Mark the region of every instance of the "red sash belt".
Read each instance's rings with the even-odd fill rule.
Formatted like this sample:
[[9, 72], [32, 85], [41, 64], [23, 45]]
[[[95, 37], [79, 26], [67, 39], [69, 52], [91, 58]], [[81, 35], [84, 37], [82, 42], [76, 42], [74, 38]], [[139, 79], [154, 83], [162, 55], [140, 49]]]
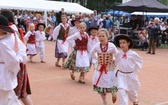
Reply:
[[83, 51], [87, 50], [87, 47], [85, 46], [75, 46], [75, 48], [73, 49], [77, 50], [81, 50], [81, 54], [83, 55]]
[[99, 69], [100, 74], [96, 83], [96, 87], [97, 86], [103, 73], [104, 71], [106, 75], [107, 73], [106, 66], [107, 65], [103, 64], [100, 69], [100, 71]]
[[63, 34], [63, 37], [64, 41], [63, 39], [62, 44], [64, 44], [65, 40], [66, 42], [67, 34], [65, 34], [64, 36]]
[[35, 44], [35, 41], [28, 41], [27, 43], [31, 44]]

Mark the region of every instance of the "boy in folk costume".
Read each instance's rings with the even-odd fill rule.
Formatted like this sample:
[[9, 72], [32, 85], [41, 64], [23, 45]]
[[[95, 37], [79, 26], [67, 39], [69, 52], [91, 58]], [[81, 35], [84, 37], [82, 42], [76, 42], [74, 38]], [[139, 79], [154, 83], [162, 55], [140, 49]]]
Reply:
[[[97, 36], [98, 28], [99, 27], [90, 27], [88, 30], [88, 31], [90, 35], [88, 39], [88, 46], [87, 44], [88, 48], [89, 49], [87, 49], [89, 53], [90, 53], [92, 49], [99, 41], [98, 36], [97, 38], [98, 34]], [[90, 55], [90, 62], [93, 62], [92, 61], [92, 59]], [[91, 67], [91, 63], [90, 63], [90, 67]]]
[[40, 55], [41, 63], [45, 63], [44, 58], [45, 58], [45, 54], [44, 41], [46, 39], [44, 30], [45, 26], [46, 25], [42, 23], [38, 23], [37, 26], [37, 31], [35, 32], [36, 46], [38, 53], [40, 53]]
[[[85, 32], [86, 28], [86, 24], [83, 22], [79, 24], [79, 32], [78, 32], [73, 35], [68, 37], [67, 39], [70, 44], [74, 47], [74, 49], [70, 55], [69, 58], [66, 63], [65, 68], [68, 68], [70, 71], [70, 75], [72, 80], [75, 80], [74, 72], [80, 72], [79, 81], [77, 82], [85, 84], [85, 75], [89, 70], [89, 55], [87, 51], [87, 49], [88, 37], [89, 37], [87, 33]], [[75, 41], [75, 43], [72, 42]]]
[[[18, 83], [17, 87], [14, 89], [15, 93], [18, 97], [22, 101], [24, 105], [33, 105], [33, 103], [30, 97], [28, 96], [31, 94], [31, 90], [29, 80], [28, 74], [26, 66], [27, 58], [26, 50], [22, 50], [22, 61], [20, 63], [20, 69], [17, 75], [17, 79]], [[18, 46], [20, 46], [20, 48], [25, 48], [26, 47], [24, 43], [24, 34], [20, 32], [19, 33], [20, 29], [18, 29], [14, 23], [14, 16], [12, 11], [8, 10], [3, 10], [2, 9], [1, 14], [7, 18], [10, 24], [10, 27], [14, 30], [15, 34], [15, 35], [19, 35], [17, 37], [19, 36], [20, 40], [16, 40], [18, 41]], [[20, 50], [22, 49], [18, 49]]]
[[53, 34], [53, 39], [56, 40], [55, 52], [55, 56], [57, 59], [56, 63], [55, 64], [56, 67], [61, 67], [61, 65], [59, 65], [60, 58], [62, 58], [62, 67], [64, 67], [64, 63], [66, 58], [67, 58], [68, 54], [68, 41], [67, 43], [66, 39], [68, 36], [70, 26], [69, 25], [67, 22], [67, 17], [66, 15], [62, 15], [62, 18], [61, 16], [62, 23], [61, 23], [54, 29]]
[[[25, 46], [19, 46], [18, 43], [22, 43], [16, 35], [13, 34], [11, 34], [15, 32], [8, 26], [8, 20], [4, 16], [0, 15], [0, 104], [3, 105], [21, 105], [21, 104], [16, 96], [14, 92], [14, 89], [17, 85], [17, 73], [19, 72], [20, 66], [19, 68], [19, 63], [23, 61], [23, 59], [22, 52], [27, 50]], [[26, 58], [26, 53], [25, 56]]]
[[131, 102], [133, 102], [133, 105], [138, 105], [138, 99], [137, 101], [138, 93], [138, 89], [140, 85], [140, 83], [139, 81], [136, 73], [141, 70], [143, 62], [141, 57], [135, 52], [130, 49], [133, 47], [133, 42], [131, 38], [130, 40], [130, 37], [126, 35], [117, 35], [115, 39], [116, 45], [120, 47], [122, 49], [116, 55], [116, 64], [119, 70], [118, 70], [116, 74], [117, 78], [118, 86], [119, 104], [120, 105], [128, 105], [130, 99]]
[[[99, 43], [97, 43], [91, 51], [91, 57], [93, 58], [92, 62], [94, 65], [94, 69], [95, 69], [92, 82], [94, 91], [97, 91], [101, 96], [104, 105], [107, 105], [107, 102], [106, 97], [107, 93], [111, 93], [112, 95], [112, 99], [113, 103], [115, 103], [117, 99], [116, 92], [117, 92], [116, 81], [115, 73], [116, 73], [115, 69], [114, 60], [113, 61], [114, 56], [117, 52], [117, 50], [116, 46], [112, 43], [108, 42], [108, 38], [109, 34], [107, 30], [103, 28], [98, 30]], [[95, 54], [96, 52], [97, 56]]]
[[24, 37], [24, 38], [27, 43], [27, 55], [31, 56], [29, 58], [31, 63], [34, 63], [33, 59], [33, 55], [34, 57], [37, 53], [36, 44], [36, 40], [35, 36], [36, 38], [35, 33], [35, 27], [33, 23], [32, 22], [29, 26], [29, 30]]

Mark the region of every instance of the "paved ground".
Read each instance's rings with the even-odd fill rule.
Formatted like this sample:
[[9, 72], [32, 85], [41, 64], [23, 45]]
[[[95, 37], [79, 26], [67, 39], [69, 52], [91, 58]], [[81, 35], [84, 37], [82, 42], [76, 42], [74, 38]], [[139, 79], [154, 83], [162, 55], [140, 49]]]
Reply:
[[[91, 82], [93, 73], [93, 69], [87, 74], [86, 79], [86, 84], [80, 84], [76, 81], [78, 80], [72, 81], [70, 78], [68, 70], [64, 70], [60, 68], [55, 67], [54, 65], [56, 58], [55, 60], [54, 54], [55, 42], [47, 41], [46, 42], [46, 47], [45, 45], [46, 51], [46, 63], [44, 64], [40, 63], [40, 58], [38, 54], [34, 59], [37, 62], [33, 64], [31, 63], [27, 63], [27, 64], [29, 75], [32, 90], [32, 94], [31, 97], [34, 103], [34, 105], [102, 105], [102, 102], [100, 97], [97, 93], [92, 90], [92, 86]], [[157, 49], [156, 51], [156, 55], [150, 55], [145, 53], [147, 52], [135, 49], [136, 52], [140, 55], [141, 55], [144, 61], [143, 69], [139, 73], [138, 75], [142, 85], [139, 91], [139, 97], [140, 105], [168, 105], [168, 53], [168, 49]], [[111, 96], [112, 95], [108, 94], [108, 105], [113, 105], [111, 101]], [[78, 79], [79, 74], [76, 74], [76, 79]], [[132, 105], [131, 102], [130, 105]]]

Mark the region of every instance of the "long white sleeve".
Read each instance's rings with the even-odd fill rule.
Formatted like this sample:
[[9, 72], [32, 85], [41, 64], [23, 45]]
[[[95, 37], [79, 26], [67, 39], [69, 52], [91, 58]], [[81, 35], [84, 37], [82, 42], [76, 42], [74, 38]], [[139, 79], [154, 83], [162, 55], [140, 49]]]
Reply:
[[79, 33], [78, 32], [76, 33], [75, 34], [68, 37], [67, 40], [72, 47], [76, 46], [75, 45], [74, 40], [79, 39], [81, 39], [79, 35], [78, 36]]
[[8, 43], [1, 43], [0, 46], [0, 51], [2, 55], [0, 55], [4, 58], [2, 58], [5, 65], [5, 70], [9, 70], [9, 71], [13, 72], [14, 75], [16, 75], [20, 69], [19, 64], [20, 63], [20, 59], [22, 58], [20, 54], [21, 53], [17, 53], [8, 45], [6, 44]]
[[31, 32], [29, 31], [25, 34], [24, 39], [26, 42], [28, 41], [31, 34]]
[[57, 40], [57, 38], [59, 34], [60, 28], [61, 28], [59, 24], [53, 31], [53, 39], [56, 40]]
[[97, 53], [96, 55], [97, 51], [97, 46], [101, 45], [99, 44], [101, 43], [97, 43], [91, 50], [90, 54], [92, 58], [92, 62], [94, 65], [97, 61]]

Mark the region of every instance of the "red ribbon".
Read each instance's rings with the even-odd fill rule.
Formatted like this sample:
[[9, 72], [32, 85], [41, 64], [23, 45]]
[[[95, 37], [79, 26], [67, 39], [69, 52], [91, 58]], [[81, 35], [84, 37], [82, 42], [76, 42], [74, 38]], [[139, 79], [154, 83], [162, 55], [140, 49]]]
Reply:
[[92, 38], [93, 41], [95, 38]]
[[107, 65], [103, 64], [100, 69], [99, 71], [100, 73], [99, 77], [96, 83], [96, 87], [97, 86], [103, 73], [104, 71], [106, 75], [107, 73], [106, 66]]
[[64, 44], [65, 40], [66, 42], [67, 34], [65, 34], [64, 36], [63, 34], [64, 41], [63, 39], [62, 44]]
[[122, 58], [126, 59], [127, 57], [126, 53], [124, 53], [122, 57]]
[[87, 49], [86, 48], [85, 46], [82, 46], [81, 53], [83, 56], [83, 51]]

